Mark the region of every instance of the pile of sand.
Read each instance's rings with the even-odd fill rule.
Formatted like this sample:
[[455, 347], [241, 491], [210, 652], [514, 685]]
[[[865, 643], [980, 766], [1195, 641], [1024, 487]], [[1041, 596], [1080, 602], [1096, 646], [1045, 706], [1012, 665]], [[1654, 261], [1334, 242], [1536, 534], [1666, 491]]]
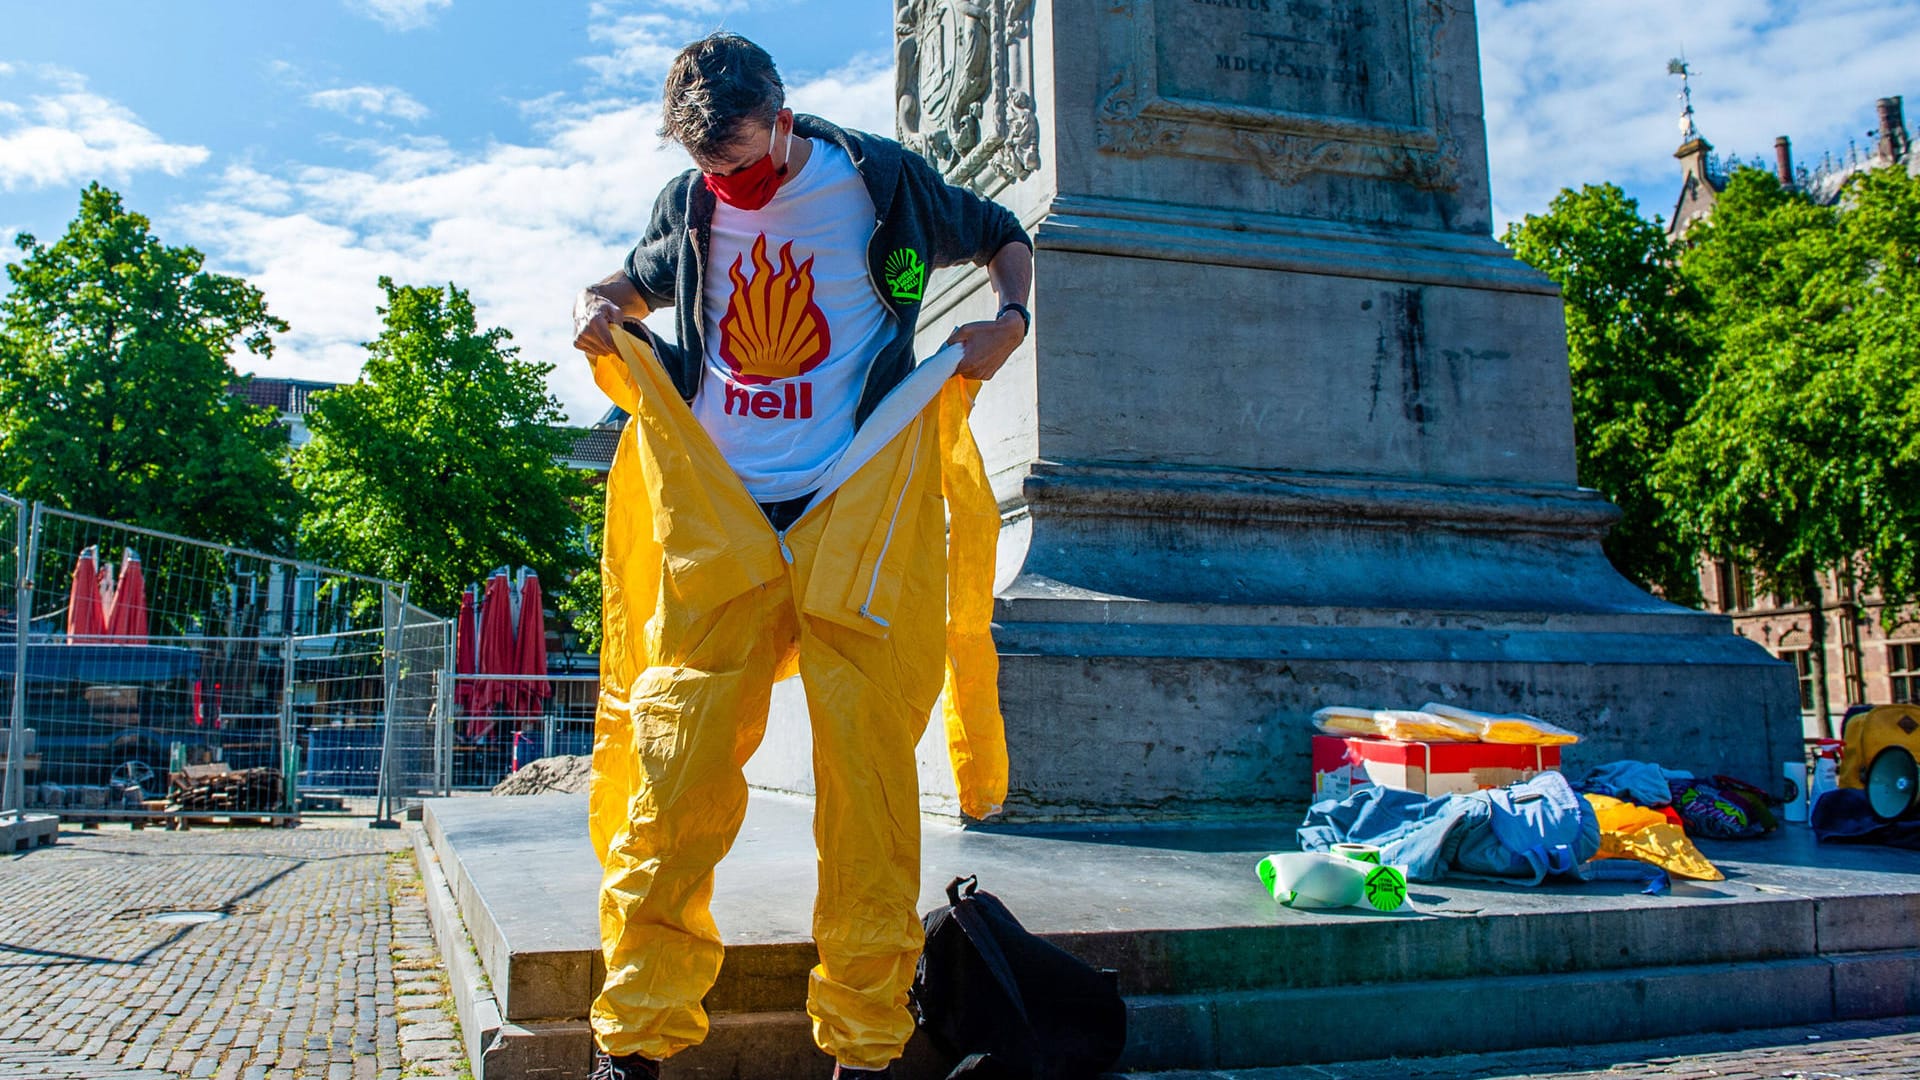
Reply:
[[511, 774], [492, 789], [492, 795], [523, 795], [553, 793], [586, 793], [589, 786], [591, 758], [587, 755], [561, 755], [533, 761]]

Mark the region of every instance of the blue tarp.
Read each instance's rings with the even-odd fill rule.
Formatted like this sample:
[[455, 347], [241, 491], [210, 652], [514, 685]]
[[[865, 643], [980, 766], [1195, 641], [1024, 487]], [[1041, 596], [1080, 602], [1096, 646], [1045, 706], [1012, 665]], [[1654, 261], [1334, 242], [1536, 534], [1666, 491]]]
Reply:
[[[78, 644], [46, 643], [27, 646], [27, 677], [30, 682], [37, 680], [73, 681], [97, 684], [142, 684], [192, 678], [200, 672], [201, 652], [187, 647], [99, 643]], [[0, 643], [0, 677], [10, 677], [16, 669], [16, 648], [13, 642]]]

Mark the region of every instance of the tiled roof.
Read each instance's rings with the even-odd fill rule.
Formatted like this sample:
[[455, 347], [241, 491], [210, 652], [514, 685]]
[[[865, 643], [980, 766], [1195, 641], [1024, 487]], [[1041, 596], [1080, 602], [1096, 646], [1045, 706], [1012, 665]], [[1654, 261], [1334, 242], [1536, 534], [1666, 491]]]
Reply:
[[283, 413], [303, 415], [310, 411], [309, 396], [314, 392], [332, 389], [342, 384], [321, 381], [252, 377], [246, 383], [233, 385], [232, 389], [253, 405], [273, 408]]
[[576, 438], [569, 456], [570, 462], [582, 466], [590, 464], [610, 468], [621, 432], [617, 427], [595, 427], [576, 432]]

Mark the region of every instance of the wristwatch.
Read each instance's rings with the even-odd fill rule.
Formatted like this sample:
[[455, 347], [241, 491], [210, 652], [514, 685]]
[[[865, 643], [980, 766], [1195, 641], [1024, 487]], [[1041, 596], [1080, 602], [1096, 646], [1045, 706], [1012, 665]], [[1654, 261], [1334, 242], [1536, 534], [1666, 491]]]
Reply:
[[1021, 315], [1024, 325], [1023, 336], [1031, 333], [1031, 314], [1023, 304], [1016, 302], [1009, 302], [1001, 305], [996, 314], [996, 319], [1011, 310]]

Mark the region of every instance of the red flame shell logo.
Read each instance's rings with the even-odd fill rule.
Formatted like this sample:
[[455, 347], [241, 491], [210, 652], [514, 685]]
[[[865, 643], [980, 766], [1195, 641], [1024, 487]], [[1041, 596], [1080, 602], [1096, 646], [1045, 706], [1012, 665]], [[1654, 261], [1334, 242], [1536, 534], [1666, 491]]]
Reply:
[[737, 256], [728, 272], [733, 289], [726, 313], [720, 323], [720, 355], [743, 384], [764, 384], [805, 374], [827, 358], [830, 348], [830, 335], [826, 317], [814, 300], [813, 257], [796, 266], [793, 260], [791, 240], [779, 250], [780, 264], [777, 272], [766, 256], [766, 235], [760, 233], [750, 252], [754, 270], [750, 279], [742, 274], [742, 258]]

